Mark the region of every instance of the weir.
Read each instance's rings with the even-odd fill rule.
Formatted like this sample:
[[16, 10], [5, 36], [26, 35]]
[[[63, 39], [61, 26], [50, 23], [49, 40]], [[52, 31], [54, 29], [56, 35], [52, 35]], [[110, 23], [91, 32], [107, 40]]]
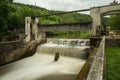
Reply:
[[87, 49], [91, 48], [89, 46], [89, 40], [87, 39], [53, 39], [53, 43], [52, 41], [48, 39], [48, 42], [50, 43], [43, 44], [40, 46], [39, 46], [37, 50], [41, 53], [48, 54], [56, 55], [54, 54], [57, 53], [58, 53], [62, 56], [74, 57], [75, 58], [86, 59], [88, 54], [86, 53], [86, 49]]
[[[106, 15], [104, 14], [118, 13], [118, 12], [120, 9], [120, 4], [113, 4], [111, 5], [102, 6], [98, 7], [94, 7], [90, 9], [86, 9], [86, 10], [90, 10], [91, 16], [93, 20], [92, 26], [92, 30], [91, 35], [93, 39], [91, 39], [92, 46], [91, 47], [92, 51], [91, 51], [90, 55], [87, 60], [85, 60], [89, 54], [86, 50], [89, 49], [88, 44], [89, 46], [89, 41], [84, 41], [86, 40], [81, 41], [77, 40], [55, 40], [53, 41], [49, 40], [50, 43], [47, 43], [39, 46], [34, 56], [29, 57], [0, 67], [0, 80], [47, 80], [75, 80], [73, 79], [80, 80], [105, 80], [105, 69], [106, 65], [105, 60], [105, 55], [104, 50], [105, 46], [105, 35], [103, 38], [102, 36], [107, 34], [106, 33], [105, 27], [102, 26], [101, 21], [101, 16]], [[63, 24], [65, 25], [61, 28], [58, 27], [58, 25], [49, 25], [44, 25], [44, 29], [42, 26], [38, 27], [38, 20], [37, 16], [35, 16], [33, 21], [32, 17], [26, 17], [25, 22], [25, 33], [27, 36], [25, 40], [24, 41], [25, 43], [29, 43], [33, 41], [34, 40], [38, 41], [44, 39], [45, 37], [44, 31], [64, 31], [62, 30], [69, 31], [77, 31], [83, 29], [91, 29], [88, 27], [92, 25], [86, 24], [89, 26], [86, 28], [80, 23], [81, 25], [71, 24]], [[33, 42], [35, 47], [35, 48], [30, 46], [31, 44], [26, 48], [24, 49], [27, 50], [29, 49], [27, 48], [33, 49], [33, 51], [35, 51], [38, 44]], [[58, 56], [59, 54], [59, 59], [56, 60], [58, 61], [54, 61], [56, 52]], [[119, 43], [119, 39], [115, 39], [111, 41], [118, 41], [115, 45]], [[13, 56], [14, 55], [9, 55], [12, 56], [14, 59], [14, 57], [16, 54]], [[73, 11], [76, 12], [80, 12], [78, 11]], [[68, 12], [66, 13], [71, 13], [72, 12]], [[79, 11], [83, 11], [85, 10], [81, 10]], [[52, 15], [56, 15], [58, 14], [54, 14]], [[46, 15], [44, 16], [48, 16], [50, 15]], [[31, 29], [31, 25], [32, 23], [32, 27]], [[31, 52], [31, 49], [30, 51], [27, 52]], [[66, 14], [65, 13], [61, 13], [64, 14]], [[60, 27], [61, 25], [61, 24], [59, 25]], [[93, 38], [96, 37], [98, 38]]]
[[[82, 67], [84, 64], [86, 60], [81, 58], [83, 57], [81, 56], [84, 52], [84, 49], [88, 47], [89, 46], [83, 46], [73, 45], [75, 46], [70, 45], [66, 45], [58, 43], [56, 44], [54, 43], [55, 41], [54, 39], [53, 43], [50, 43], [43, 44], [38, 47], [36, 52], [34, 56], [23, 59], [9, 64], [4, 66], [0, 67], [0, 79], [3, 80], [10, 80], [8, 79], [17, 80], [74, 80]], [[58, 52], [60, 56], [57, 62], [54, 61], [55, 53], [56, 52]], [[71, 40], [67, 40], [69, 39], [65, 40], [69, 42], [71, 41], [75, 41], [75, 39]], [[62, 41], [65, 39], [59, 39], [60, 43]], [[80, 41], [82, 40], [78, 40], [78, 42]], [[51, 39], [50, 41], [52, 41]]]

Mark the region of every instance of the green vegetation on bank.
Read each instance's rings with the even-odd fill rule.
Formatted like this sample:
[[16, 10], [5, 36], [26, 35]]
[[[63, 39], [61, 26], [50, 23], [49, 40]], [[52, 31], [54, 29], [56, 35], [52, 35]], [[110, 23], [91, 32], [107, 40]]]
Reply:
[[[0, 38], [3, 37], [5, 36], [3, 35], [5, 35], [7, 31], [14, 31], [14, 28], [17, 28], [15, 29], [22, 27], [24, 27], [25, 19], [26, 16], [36, 16], [48, 14], [59, 13], [64, 12], [62, 11], [58, 11], [48, 10], [44, 8], [34, 6], [30, 5], [26, 5], [18, 3], [12, 3], [13, 0], [2, 0], [4, 1], [0, 1], [0, 15], [1, 13], [0, 20], [1, 20], [0, 25], [1, 25], [0, 30]], [[68, 23], [83, 22], [88, 22], [92, 21], [90, 16], [85, 14], [74, 13], [70, 13], [68, 14], [60, 15], [56, 15], [44, 17], [39, 17], [39, 24], [55, 24]]]
[[[61, 11], [47, 10], [47, 9], [35, 6], [22, 4], [18, 3], [13, 3], [13, 0], [1, 0], [0, 3], [0, 16], [1, 14], [0, 19], [0, 40], [3, 38], [1, 37], [5, 37], [7, 31], [8, 32], [13, 32], [15, 28], [17, 29], [23, 27], [24, 27], [25, 21], [25, 17], [28, 16], [36, 16], [48, 14], [59, 13], [64, 12], [65, 11]], [[56, 24], [67, 23], [84, 22], [92, 22], [92, 20], [90, 16], [90, 15], [83, 14], [77, 13], [68, 13], [68, 14], [48, 16], [46, 17], [39, 17], [39, 24]], [[120, 20], [120, 15], [113, 15], [111, 16], [109, 17], [111, 18], [103, 18], [105, 19], [101, 22], [103, 22], [104, 26], [112, 26], [113, 29], [120, 29], [120, 24], [119, 26]], [[56, 35], [63, 37], [67, 35], [67, 36], [71, 38], [71, 37], [73, 38], [77, 36], [75, 35], [78, 35], [77, 37], [81, 36], [81, 38], [84, 38], [80, 35], [82, 35], [86, 37], [88, 32], [87, 31], [82, 33], [77, 32], [59, 32], [60, 35], [57, 34], [59, 33], [53, 32], [54, 33], [56, 33], [53, 35]], [[53, 33], [52, 32], [51, 33], [47, 34], [49, 35]], [[77, 34], [79, 33], [79, 35]]]
[[46, 34], [47, 38], [65, 38], [76, 39], [74, 38], [79, 39], [81, 39], [79, 38], [85, 39], [90, 37], [90, 30], [86, 30], [88, 31], [75, 31], [61, 32], [47, 32]]
[[103, 18], [102, 20], [102, 24], [107, 27], [110, 26], [112, 28], [110, 29], [116, 30], [120, 30], [120, 14], [112, 14], [114, 15], [110, 15], [110, 17]]
[[120, 80], [120, 47], [106, 47], [106, 66], [107, 72], [106, 70], [107, 75], [105, 76], [107, 76], [107, 80]]
[[[12, 26], [15, 27], [19, 27], [24, 26], [24, 20], [26, 16], [36, 16], [36, 15], [38, 16], [48, 14], [59, 13], [64, 11], [58, 11], [48, 10], [44, 8], [32, 6], [33, 5], [26, 5], [18, 3], [6, 3], [6, 4], [8, 7], [13, 9], [13, 11], [8, 11], [10, 12], [6, 13], [10, 15], [8, 16], [11, 20], [11, 21], [7, 23], [11, 23], [7, 26], [12, 27]], [[39, 23], [42, 24], [52, 24], [67, 23], [82, 22], [87, 22], [91, 21], [91, 19], [89, 15], [82, 14], [76, 13], [71, 13], [67, 14], [61, 15], [56, 15], [45, 17], [39, 17]], [[9, 9], [6, 7], [5, 7], [5, 8]], [[5, 13], [0, 13], [3, 14]], [[0, 4], [2, 4], [1, 2]]]

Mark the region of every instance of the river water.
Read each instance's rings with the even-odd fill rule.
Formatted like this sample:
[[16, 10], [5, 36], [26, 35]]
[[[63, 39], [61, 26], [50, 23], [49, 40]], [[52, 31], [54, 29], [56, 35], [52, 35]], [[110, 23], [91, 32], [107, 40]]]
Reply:
[[[56, 62], [54, 62], [54, 54], [48, 54], [49, 50], [46, 52], [42, 49], [47, 45], [46, 43], [44, 47], [44, 44], [43, 47], [39, 46], [35, 54], [35, 55], [23, 59], [9, 64], [4, 66], [0, 67], [0, 80], [74, 80], [79, 72], [80, 72], [80, 70], [84, 64], [85, 62], [85, 60], [79, 58], [66, 56], [65, 54], [65, 56], [61, 55], [60, 56], [59, 60]], [[52, 44], [50, 45], [49, 43], [49, 47], [56, 46]], [[55, 50], [53, 48], [51, 52]], [[44, 49], [46, 50], [45, 47]], [[42, 50], [44, 51], [41, 51]]]

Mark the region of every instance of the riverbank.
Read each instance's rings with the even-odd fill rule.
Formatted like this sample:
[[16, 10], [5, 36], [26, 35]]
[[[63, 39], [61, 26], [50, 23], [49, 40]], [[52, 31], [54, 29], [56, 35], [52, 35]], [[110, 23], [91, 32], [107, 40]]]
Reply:
[[106, 74], [107, 80], [120, 80], [120, 47], [107, 47], [106, 50], [106, 67], [107, 69]]

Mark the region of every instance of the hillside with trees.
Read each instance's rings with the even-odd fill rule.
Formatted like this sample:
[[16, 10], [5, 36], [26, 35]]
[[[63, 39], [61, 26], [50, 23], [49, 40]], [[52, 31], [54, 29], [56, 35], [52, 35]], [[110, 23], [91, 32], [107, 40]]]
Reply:
[[[44, 8], [39, 7], [30, 5], [26, 5], [18, 3], [13, 3], [13, 0], [3, 0], [1, 1], [0, 2], [0, 15], [1, 13], [0, 20], [1, 20], [0, 25], [1, 25], [0, 30], [0, 38], [4, 37], [4, 35], [5, 35], [7, 31], [13, 31], [15, 27], [16, 28], [24, 27], [25, 19], [26, 16], [39, 16], [49, 14], [60, 13], [65, 11], [58, 11], [48, 10]], [[90, 22], [91, 20], [90, 16], [85, 14], [75, 13], [71, 13], [67, 14], [61, 15], [56, 15], [44, 17], [39, 17], [39, 24], [55, 24], [68, 23], [83, 22]]]
[[[23, 27], [24, 27], [25, 21], [25, 17], [28, 16], [39, 16], [49, 14], [60, 13], [65, 11], [61, 11], [47, 10], [47, 9], [35, 6], [22, 4], [18, 3], [13, 3], [13, 0], [1, 0], [0, 3], [0, 39], [1, 41], [2, 37], [5, 37], [6, 33], [7, 32], [14, 31], [15, 27], [17, 29]], [[77, 13], [67, 13], [69, 14], [65, 14], [57, 15], [49, 16], [39, 17], [39, 24], [56, 24], [67, 23], [84, 22], [92, 22], [92, 20], [90, 16], [90, 15], [83, 14]], [[115, 29], [120, 29], [119, 22], [120, 24], [120, 15], [115, 15], [111, 16], [108, 20], [108, 18], [104, 19], [105, 26], [111, 26]], [[70, 34], [65, 32], [65, 34], [69, 35]], [[58, 35], [58, 32], [57, 33]]]

